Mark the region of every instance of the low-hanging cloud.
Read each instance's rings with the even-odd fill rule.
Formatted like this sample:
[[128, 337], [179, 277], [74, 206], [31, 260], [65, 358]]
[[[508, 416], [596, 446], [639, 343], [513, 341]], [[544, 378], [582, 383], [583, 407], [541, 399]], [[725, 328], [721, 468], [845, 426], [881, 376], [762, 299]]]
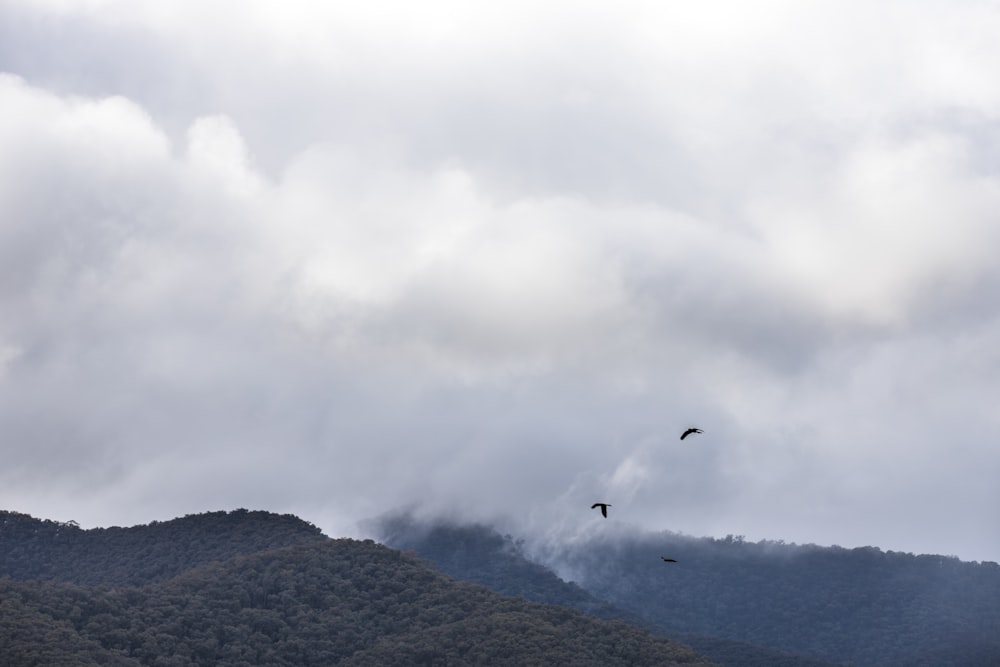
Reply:
[[[945, 552], [986, 559], [997, 551], [993, 396], [998, 384], [994, 214], [1000, 193], [990, 152], [999, 100], [981, 76], [1000, 53], [981, 32], [991, 19], [969, 2], [937, 32], [932, 3], [891, 4], [866, 14], [776, 1], [728, 23], [702, 10], [582, 7], [565, 23], [561, 12], [517, 6], [485, 16], [444, 4], [398, 14], [250, 4], [242, 14], [113, 2], [0, 9], [26, 30], [0, 50], [0, 317], [0, 505], [93, 526], [144, 521], [221, 507], [249, 506], [300, 513], [334, 533], [355, 531], [354, 522], [400, 506], [508, 522], [516, 529], [568, 536], [602, 525], [588, 508], [596, 500], [613, 503], [612, 518], [648, 528]], [[73, 23], [65, 50], [96, 69], [76, 74], [63, 58], [26, 58], [53, 29]], [[898, 21], [891, 54], [873, 38], [889, 18]], [[109, 61], [94, 49], [132, 48], [134, 58]], [[706, 429], [698, 438], [677, 439], [689, 425]]]

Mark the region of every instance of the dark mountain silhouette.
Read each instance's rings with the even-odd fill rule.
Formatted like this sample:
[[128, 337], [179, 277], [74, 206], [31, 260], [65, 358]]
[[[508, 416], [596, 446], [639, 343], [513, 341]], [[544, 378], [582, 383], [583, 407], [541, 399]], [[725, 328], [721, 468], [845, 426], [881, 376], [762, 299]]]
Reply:
[[[886, 552], [873, 547], [850, 549], [762, 541], [753, 544], [738, 537], [703, 539], [664, 533], [607, 540], [596, 538], [557, 555], [566, 568], [579, 574], [578, 584], [596, 596], [636, 613], [665, 632], [703, 635], [736, 640], [837, 662], [847, 661], [859, 665], [1000, 665], [1000, 567], [995, 563], [964, 563], [953, 557]], [[658, 568], [648, 555], [666, 552], [674, 554], [684, 567]], [[930, 662], [923, 658], [933, 652], [938, 656]]]
[[[445, 577], [415, 558], [369, 541], [327, 539], [304, 522], [264, 513], [239, 512], [189, 516], [172, 522], [168, 530], [146, 527], [123, 529], [130, 538], [105, 541], [99, 533], [87, 544], [86, 531], [12, 514], [0, 538], [4, 553], [31, 554], [44, 562], [44, 578], [12, 577], [10, 571], [26, 574], [20, 557], [5, 560], [10, 567], [0, 575], [0, 656], [7, 665], [219, 666], [391, 665], [710, 665], [688, 648], [618, 622], [596, 619], [565, 607], [537, 604]], [[114, 578], [141, 578], [134, 568], [139, 551], [147, 561], [156, 561], [163, 539], [182, 539], [200, 565], [185, 569], [170, 561], [155, 569], [145, 585], [80, 585], [72, 581], [101, 579], [100, 574], [64, 560], [61, 542], [68, 527], [95, 560], [103, 544]], [[255, 545], [284, 540], [294, 544], [254, 551]], [[161, 576], [166, 570], [181, 570], [173, 576]]]
[[38, 519], [25, 514], [0, 510], [0, 575], [15, 579], [56, 580], [81, 584], [138, 585], [167, 579], [199, 565], [269, 549], [325, 539], [319, 528], [295, 516], [241, 509], [230, 512], [220, 511], [187, 516], [172, 520], [125, 528], [117, 527], [83, 530], [75, 524]]
[[[739, 537], [712, 539], [664, 533], [591, 539], [546, 556], [546, 562], [558, 563], [562, 571], [574, 573], [574, 597], [581, 590], [618, 610], [624, 610], [665, 635], [689, 645], [719, 663], [729, 665], [781, 665], [768, 651], [807, 657], [801, 660], [858, 665], [992, 666], [1000, 664], [1000, 567], [995, 563], [964, 563], [955, 558], [884, 552], [872, 547], [849, 549], [768, 542], [749, 543]], [[424, 525], [407, 530], [405, 519], [390, 520], [382, 539], [390, 545], [414, 550], [454, 577], [491, 585], [499, 578], [505, 592], [523, 594], [527, 599], [544, 600], [557, 585], [539, 586], [524, 565], [503, 564], [505, 560], [526, 559], [523, 543], [502, 537], [484, 526]], [[676, 556], [679, 565], [665, 568], [656, 555], [666, 552]], [[551, 594], [561, 603], [581, 608], [576, 601]]]
[[[433, 563], [436, 568], [453, 578], [484, 585], [504, 594], [521, 596], [530, 601], [567, 606], [601, 618], [618, 620], [649, 629], [657, 629], [639, 614], [609, 603], [595, 596], [574, 583], [563, 581], [552, 570], [528, 559], [523, 553], [523, 543], [483, 525], [457, 525], [444, 522], [426, 523], [416, 521], [405, 515], [387, 515], [371, 522], [367, 527], [388, 545], [407, 550]], [[721, 665], [748, 667], [824, 667], [832, 664], [736, 641], [672, 632], [668, 637], [687, 645]]]
[[453, 578], [483, 585], [505, 595], [517, 595], [531, 601], [568, 606], [604, 619], [619, 620], [641, 626], [643, 622], [638, 616], [597, 598], [575, 584], [564, 582], [549, 569], [527, 559], [521, 554], [520, 547], [509, 535], [503, 536], [491, 528], [479, 525], [420, 524], [405, 516], [388, 516], [370, 523], [369, 527], [387, 545], [408, 551], [430, 562], [436, 569]]

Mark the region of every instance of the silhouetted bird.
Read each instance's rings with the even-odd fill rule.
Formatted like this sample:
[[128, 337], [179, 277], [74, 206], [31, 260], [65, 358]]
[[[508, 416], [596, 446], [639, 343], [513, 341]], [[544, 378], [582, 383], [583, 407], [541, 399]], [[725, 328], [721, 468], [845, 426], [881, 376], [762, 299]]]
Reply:
[[612, 505], [605, 503], [594, 503], [591, 508], [592, 509], [600, 507], [601, 511], [603, 517], [607, 518], [607, 507]]
[[661, 559], [665, 562], [671, 563], [675, 563], [679, 561], [676, 560], [671, 558], [662, 557], [661, 555]]
[[680, 437], [681, 440], [683, 440], [689, 435], [695, 433], [699, 434], [704, 432], [698, 428], [689, 428], [683, 432], [683, 433]]

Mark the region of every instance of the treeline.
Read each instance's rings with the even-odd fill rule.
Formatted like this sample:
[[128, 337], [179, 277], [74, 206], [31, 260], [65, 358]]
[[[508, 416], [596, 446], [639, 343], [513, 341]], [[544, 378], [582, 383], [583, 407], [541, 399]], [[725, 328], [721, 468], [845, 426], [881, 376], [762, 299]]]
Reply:
[[389, 515], [372, 522], [369, 527], [388, 545], [406, 550], [428, 560], [439, 570], [457, 579], [482, 584], [504, 594], [520, 596], [535, 602], [568, 606], [588, 614], [603, 618], [621, 620], [637, 627], [653, 630], [689, 646], [719, 664], [743, 667], [828, 667], [834, 663], [733, 640], [675, 632], [665, 632], [641, 616], [599, 598], [572, 582], [565, 582], [550, 569], [528, 559], [523, 552], [523, 541], [499, 533], [486, 525], [455, 525], [442, 522], [418, 522], [405, 515]]
[[325, 539], [319, 528], [295, 516], [241, 509], [230, 512], [221, 511], [189, 515], [182, 518], [125, 528], [117, 527], [84, 530], [74, 523], [45, 520], [14, 512], [0, 511], [0, 575], [15, 579], [56, 580], [81, 584], [135, 585], [167, 579], [202, 564], [269, 549]]
[[[994, 563], [964, 563], [955, 558], [887, 552], [871, 547], [857, 549], [791, 545], [778, 542], [748, 542], [732, 535], [723, 540], [666, 534], [619, 535], [566, 546], [546, 558], [574, 576], [579, 587], [605, 603], [622, 608], [668, 636], [679, 638], [722, 664], [768, 664], [776, 658], [756, 653], [756, 646], [831, 662], [861, 665], [1000, 665], [1000, 566]], [[495, 562], [525, 557], [517, 541], [482, 526], [416, 525], [398, 517], [385, 522], [384, 539], [389, 545], [413, 550], [456, 577], [486, 583], [500, 576]], [[544, 600], [523, 566], [504, 565], [510, 577], [501, 585], [512, 594], [520, 584], [526, 598]], [[678, 563], [664, 563], [659, 556], [673, 557]]]
[[550, 569], [523, 557], [521, 545], [509, 535], [502, 535], [487, 526], [477, 525], [458, 526], [445, 524], [421, 525], [404, 516], [390, 516], [371, 523], [370, 528], [378, 534], [381, 541], [392, 547], [411, 551], [430, 562], [438, 570], [454, 578], [483, 585], [503, 594], [521, 596], [530, 601], [567, 606], [601, 618], [623, 621], [638, 626], [646, 625], [639, 616], [598, 598], [577, 585], [563, 581]]
[[[286, 547], [234, 556], [142, 585], [81, 585], [63, 580], [57, 568], [49, 566], [44, 580], [0, 578], [0, 654], [8, 665], [153, 665], [157, 666], [340, 665], [710, 665], [687, 648], [621, 623], [599, 620], [564, 607], [537, 605], [472, 584], [460, 583], [430, 569], [423, 561], [372, 542], [320, 538]], [[243, 516], [224, 513], [205, 517], [221, 533], [240, 534]], [[24, 534], [14, 543], [3, 541], [19, 554], [25, 547], [18, 541], [37, 539]], [[188, 517], [180, 523], [193, 527], [199, 517]], [[198, 552], [199, 540], [186, 539], [186, 543]], [[218, 543], [204, 533], [205, 542], [214, 549]], [[257, 534], [248, 543], [264, 539]]]
[[[664, 630], [734, 639], [834, 661], [847, 661], [860, 665], [1000, 665], [1000, 568], [994, 563], [965, 563], [956, 558], [882, 551], [873, 547], [855, 548], [803, 546], [764, 541], [753, 543], [738, 538], [700, 539], [665, 533], [622, 540], [596, 540], [563, 554], [570, 568], [582, 574], [580, 584], [596, 595], [638, 613]], [[663, 567], [657, 556], [664, 552], [679, 560], [675, 567]]]

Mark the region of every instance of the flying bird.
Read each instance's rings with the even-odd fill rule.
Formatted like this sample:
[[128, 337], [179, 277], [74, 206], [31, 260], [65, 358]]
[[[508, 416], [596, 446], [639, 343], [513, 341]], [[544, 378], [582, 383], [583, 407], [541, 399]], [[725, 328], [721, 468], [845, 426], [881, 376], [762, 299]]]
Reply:
[[591, 506], [591, 510], [595, 508], [600, 507], [601, 511], [603, 517], [607, 518], [607, 507], [612, 506], [607, 503], [595, 503]]
[[683, 433], [680, 437], [681, 440], [683, 440], [689, 435], [695, 433], [699, 434], [704, 432], [698, 428], [689, 428], [683, 432]]
[[676, 560], [671, 558], [663, 557], [661, 555], [661, 560], [668, 563], [674, 563], [679, 562]]

